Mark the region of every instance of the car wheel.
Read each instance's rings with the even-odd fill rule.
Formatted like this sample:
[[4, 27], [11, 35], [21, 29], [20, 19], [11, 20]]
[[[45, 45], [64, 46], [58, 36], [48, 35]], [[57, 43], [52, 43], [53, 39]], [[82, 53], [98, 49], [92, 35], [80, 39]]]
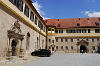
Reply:
[[35, 54], [32, 54], [32, 56], [35, 56]]

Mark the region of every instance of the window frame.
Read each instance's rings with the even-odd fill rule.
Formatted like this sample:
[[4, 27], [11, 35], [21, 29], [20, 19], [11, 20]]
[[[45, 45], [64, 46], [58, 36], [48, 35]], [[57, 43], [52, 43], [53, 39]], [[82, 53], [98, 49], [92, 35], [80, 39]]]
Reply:
[[61, 42], [63, 42], [63, 39], [61, 39]]
[[86, 33], [86, 29], [82, 29], [82, 33]]
[[58, 33], [58, 31], [59, 30], [55, 29], [55, 33]]
[[58, 38], [56, 38], [56, 42], [58, 42]]
[[30, 15], [30, 19], [33, 23], [34, 19], [34, 15], [32, 11], [31, 11]]
[[24, 14], [28, 17], [29, 17], [29, 9], [27, 5], [25, 4]]

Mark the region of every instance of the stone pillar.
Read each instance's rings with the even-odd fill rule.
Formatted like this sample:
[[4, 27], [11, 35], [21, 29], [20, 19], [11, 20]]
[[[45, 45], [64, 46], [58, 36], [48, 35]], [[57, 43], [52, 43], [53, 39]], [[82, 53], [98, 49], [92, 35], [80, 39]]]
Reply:
[[19, 58], [23, 58], [24, 56], [24, 49], [22, 47], [22, 41], [21, 39], [20, 49], [20, 53]]
[[11, 43], [11, 38], [8, 39], [8, 43], [9, 47], [8, 45], [7, 55], [6, 59], [9, 60], [11, 59], [12, 52]]

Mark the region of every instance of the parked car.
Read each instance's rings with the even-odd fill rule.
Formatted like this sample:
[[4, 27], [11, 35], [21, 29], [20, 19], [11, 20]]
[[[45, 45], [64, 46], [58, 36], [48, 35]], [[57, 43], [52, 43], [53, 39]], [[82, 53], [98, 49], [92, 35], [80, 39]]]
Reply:
[[39, 56], [50, 57], [51, 55], [51, 51], [46, 49], [40, 49], [38, 50], [37, 50], [31, 53], [32, 56]]

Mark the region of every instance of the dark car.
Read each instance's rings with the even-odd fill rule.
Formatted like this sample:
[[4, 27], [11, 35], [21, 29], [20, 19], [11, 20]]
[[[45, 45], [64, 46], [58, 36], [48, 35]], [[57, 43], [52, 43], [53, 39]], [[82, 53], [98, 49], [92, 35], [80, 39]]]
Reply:
[[47, 57], [51, 56], [51, 51], [46, 49], [40, 49], [38, 50], [37, 50], [31, 53], [32, 56], [42, 56]]

